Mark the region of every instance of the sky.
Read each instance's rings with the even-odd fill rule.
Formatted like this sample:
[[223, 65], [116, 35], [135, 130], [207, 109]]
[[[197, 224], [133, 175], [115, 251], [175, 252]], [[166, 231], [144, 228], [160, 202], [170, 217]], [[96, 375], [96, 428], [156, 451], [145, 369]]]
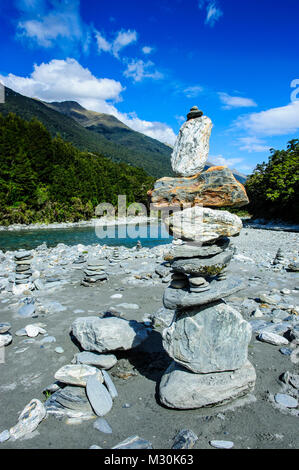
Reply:
[[298, 34], [299, 0], [53, 0], [0, 0], [1, 25], [0, 30], [1, 47], [0, 82], [24, 95], [48, 101], [75, 100], [89, 110], [112, 114], [135, 130], [172, 145], [190, 108], [195, 105], [213, 120], [209, 158], [213, 164], [229, 166], [249, 175], [256, 165], [268, 160], [270, 148], [280, 149], [286, 147], [288, 141], [298, 137], [299, 125], [299, 38]]

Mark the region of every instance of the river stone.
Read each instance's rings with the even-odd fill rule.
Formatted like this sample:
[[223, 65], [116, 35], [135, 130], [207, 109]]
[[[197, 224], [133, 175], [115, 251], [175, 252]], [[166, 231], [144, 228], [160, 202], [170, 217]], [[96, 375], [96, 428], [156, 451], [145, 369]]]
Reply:
[[260, 341], [275, 345], [285, 345], [289, 344], [289, 341], [285, 338], [281, 336], [274, 333], [264, 331], [258, 335], [258, 338]]
[[183, 259], [194, 258], [208, 258], [217, 255], [221, 253], [229, 246], [230, 242], [229, 238], [223, 238], [216, 244], [205, 246], [198, 245], [185, 243], [185, 244], [179, 246], [175, 246], [171, 251], [164, 256], [167, 257], [167, 261], [175, 260], [183, 258]]
[[12, 335], [10, 333], [6, 333], [4, 334], [0, 334], [0, 348], [6, 346], [8, 346], [12, 341]]
[[191, 176], [201, 172], [204, 168], [208, 157], [209, 149], [209, 143], [212, 127], [212, 122], [206, 115], [186, 121], [183, 125], [180, 130], [175, 143], [171, 158], [172, 169], [177, 174], [184, 176]]
[[170, 234], [177, 238], [204, 243], [214, 241], [222, 237], [228, 237], [238, 235], [242, 228], [242, 220], [237, 216], [227, 211], [216, 210], [208, 208], [204, 208], [199, 206], [195, 206], [190, 208], [175, 212], [168, 217], [164, 218], [164, 222]]
[[120, 443], [116, 446], [111, 449], [153, 449], [152, 444], [148, 441], [139, 437], [140, 436], [131, 436]]
[[18, 419], [18, 423], [14, 427], [10, 428], [10, 434], [12, 438], [17, 439], [21, 438], [21, 437], [34, 431], [42, 420], [46, 417], [46, 410], [44, 405], [37, 399], [33, 399], [25, 408], [20, 415]]
[[67, 408], [74, 410], [78, 410], [84, 412], [92, 412], [90, 404], [87, 397], [85, 389], [83, 387], [73, 386], [67, 386], [55, 392], [52, 396], [58, 403]]
[[191, 293], [185, 289], [172, 289], [171, 287], [167, 287], [164, 292], [163, 301], [164, 307], [168, 309], [174, 310], [177, 308], [188, 308], [207, 304], [229, 296], [244, 288], [246, 286], [240, 281], [235, 279], [231, 279], [220, 282], [213, 280], [210, 284], [210, 289], [204, 292], [198, 293]]
[[0, 433], [0, 443], [6, 442], [6, 441], [10, 439], [10, 435], [9, 430], [4, 430], [4, 431]]
[[252, 332], [250, 324], [246, 322], [238, 311], [222, 302], [206, 307], [194, 308], [185, 313], [177, 314], [176, 320], [167, 328], [163, 330], [163, 346], [169, 356], [177, 362], [195, 373], [207, 373], [227, 371], [237, 369], [243, 366], [247, 360], [248, 345], [250, 341]]
[[180, 178], [168, 177], [164, 177], [156, 181], [153, 190], [148, 192], [148, 196], [151, 197], [151, 202], [156, 209], [161, 210], [168, 208], [177, 208], [199, 205], [206, 207], [241, 207], [249, 203], [249, 201], [244, 186], [236, 180], [232, 172], [226, 167], [211, 167], [206, 171], [195, 176]]
[[173, 443], [172, 449], [192, 449], [198, 439], [198, 436], [191, 430], [181, 430], [177, 435], [175, 438], [174, 445]]
[[288, 408], [297, 408], [298, 404], [298, 400], [287, 394], [283, 394], [279, 393], [274, 396], [276, 403], [277, 403], [282, 406]]
[[86, 392], [90, 403], [93, 409], [97, 416], [103, 416], [107, 414], [111, 410], [113, 403], [112, 398], [105, 386], [100, 382], [96, 376], [91, 376], [87, 379], [86, 388]]
[[30, 304], [26, 304], [19, 309], [18, 312], [19, 315], [25, 317], [30, 317], [34, 314], [35, 310], [35, 305], [32, 303], [28, 303]]
[[213, 276], [219, 274], [223, 269], [227, 267], [231, 260], [233, 256], [234, 252], [231, 250], [227, 250], [211, 258], [207, 258], [201, 259], [202, 258], [181, 259], [177, 260], [172, 263], [172, 267], [173, 271], [178, 272], [185, 274], [205, 276]]
[[112, 429], [107, 421], [103, 418], [99, 418], [94, 422], [93, 426], [95, 429], [106, 434], [112, 434]]
[[137, 347], [140, 344], [149, 336], [149, 329], [143, 324], [133, 320], [129, 321], [115, 317], [101, 318], [92, 316], [90, 317], [81, 317], [76, 319], [72, 325], [72, 333], [79, 342], [84, 350], [89, 351], [97, 351], [101, 353], [116, 350], [126, 350]]
[[32, 257], [32, 255], [30, 251], [21, 251], [16, 253], [15, 254], [15, 258], [16, 260], [20, 260], [27, 259]]
[[116, 356], [112, 355], [99, 354], [91, 352], [84, 351], [76, 354], [74, 359], [76, 362], [74, 363], [80, 364], [84, 364], [97, 366], [103, 369], [109, 369], [113, 367], [117, 362], [117, 360]]
[[[25, 329], [27, 336], [33, 338], [38, 336], [40, 332], [40, 328], [38, 326], [34, 325], [27, 325], [25, 328]], [[43, 331], [45, 331], [44, 329]]]
[[207, 374], [195, 374], [189, 371], [178, 364], [172, 362], [162, 377], [160, 384], [160, 399], [163, 404], [170, 408], [181, 409], [193, 409], [215, 405], [221, 405], [243, 396], [250, 392], [254, 389], [256, 378], [255, 368], [248, 361], [241, 369], [237, 369], [234, 373], [230, 371]]
[[55, 379], [63, 383], [75, 385], [86, 386], [87, 379], [91, 376], [96, 375], [101, 382], [103, 382], [103, 378], [101, 372], [97, 369], [88, 365], [79, 364], [77, 365], [66, 365], [59, 369], [55, 374]]
[[232, 441], [216, 440], [212, 440], [211, 442], [210, 440], [210, 445], [215, 448], [224, 449], [230, 449], [234, 447], [234, 443]]
[[102, 369], [102, 373], [104, 381], [104, 382], [112, 398], [113, 399], [117, 397], [118, 397], [118, 393], [114, 384], [107, 371], [103, 370]]

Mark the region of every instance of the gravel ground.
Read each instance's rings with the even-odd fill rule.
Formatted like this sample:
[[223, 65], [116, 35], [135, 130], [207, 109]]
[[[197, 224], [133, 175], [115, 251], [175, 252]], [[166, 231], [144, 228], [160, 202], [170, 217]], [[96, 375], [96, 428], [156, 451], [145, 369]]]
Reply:
[[[244, 228], [239, 237], [232, 239], [238, 251], [228, 269], [228, 274], [245, 280], [246, 288], [227, 299], [227, 303], [239, 309], [245, 318], [252, 323], [254, 330], [249, 348], [249, 359], [256, 368], [257, 378], [255, 390], [251, 396], [230, 405], [198, 410], [177, 411], [165, 408], [159, 402], [157, 392], [160, 379], [170, 360], [162, 348], [161, 335], [162, 328], [158, 322], [146, 342], [132, 351], [117, 353], [118, 363], [109, 371], [118, 391], [112, 410], [105, 417], [113, 430], [112, 434], [103, 434], [93, 428], [93, 419], [73, 425], [49, 415], [30, 436], [16, 441], [8, 440], [0, 445], [4, 449], [88, 449], [92, 444], [108, 449], [130, 436], [137, 435], [150, 441], [155, 449], [170, 449], [176, 434], [182, 429], [191, 429], [199, 438], [194, 448], [209, 449], [211, 440], [232, 440], [236, 449], [282, 449], [299, 447], [298, 430], [299, 409], [281, 408], [273, 402], [273, 394], [286, 392], [298, 397], [298, 389], [288, 390], [280, 379], [283, 372], [299, 373], [298, 363], [280, 352], [281, 347], [259, 341], [257, 337], [258, 320], [266, 322], [267, 326], [286, 325], [290, 330], [299, 323], [299, 298], [298, 273], [275, 268], [271, 263], [279, 247], [288, 261], [298, 257], [299, 237], [297, 233]], [[167, 283], [154, 272], [161, 264], [166, 246], [138, 251], [123, 248], [119, 250], [121, 260], [109, 267], [109, 281], [90, 288], [82, 286], [82, 265], [71, 264], [79, 256], [93, 256], [99, 252], [100, 247], [68, 247], [59, 245], [56, 249], [34, 249], [33, 269], [44, 281], [51, 276], [66, 282], [54, 285], [31, 293], [35, 300], [35, 318], [23, 318], [17, 313], [26, 294], [7, 292], [8, 281], [14, 270], [13, 253], [7, 252], [0, 261], [2, 278], [0, 278], [0, 322], [11, 322], [12, 343], [5, 347], [5, 362], [0, 365], [0, 433], [16, 424], [19, 414], [33, 398], [45, 401], [42, 390], [54, 381], [54, 374], [62, 366], [70, 363], [78, 349], [69, 335], [70, 326], [77, 317], [101, 314], [113, 307], [126, 319], [144, 321], [162, 307], [162, 296]], [[31, 323], [41, 323], [49, 336], [54, 336], [57, 342], [43, 343], [44, 335], [31, 339], [14, 335], [18, 330]], [[126, 380], [114, 375], [118, 367], [130, 372]], [[259, 298], [263, 294], [273, 296], [276, 303], [269, 305]], [[116, 307], [125, 303], [138, 305], [139, 309]], [[263, 316], [258, 318], [251, 315], [258, 308]], [[297, 346], [294, 340], [287, 346], [293, 352]], [[61, 355], [54, 351], [59, 345], [64, 351]], [[106, 254], [113, 257], [113, 250], [107, 247]], [[115, 293], [121, 294], [122, 298], [110, 299]], [[64, 309], [59, 312], [59, 305], [50, 302], [58, 302]]]

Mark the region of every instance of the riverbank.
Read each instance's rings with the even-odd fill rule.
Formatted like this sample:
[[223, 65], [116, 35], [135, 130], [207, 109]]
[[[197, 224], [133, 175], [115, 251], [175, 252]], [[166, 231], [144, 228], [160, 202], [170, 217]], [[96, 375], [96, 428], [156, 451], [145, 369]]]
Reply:
[[[245, 319], [251, 323], [253, 330], [249, 351], [249, 358], [257, 372], [256, 386], [248, 401], [199, 410], [172, 410], [161, 405], [157, 396], [160, 379], [170, 360], [162, 346], [162, 332], [167, 320], [161, 313], [163, 291], [170, 281], [170, 269], [163, 264], [163, 257], [172, 245], [166, 245], [140, 249], [119, 247], [116, 256], [114, 247], [98, 245], [81, 245], [69, 246], [61, 244], [53, 248], [40, 247], [32, 251], [32, 270], [39, 289], [20, 292], [12, 287], [15, 269], [14, 252], [10, 251], [0, 255], [0, 322], [10, 323], [11, 343], [5, 347], [5, 363], [1, 364], [0, 408], [6, 411], [0, 414], [0, 433], [16, 424], [19, 414], [34, 397], [45, 404], [46, 398], [42, 391], [55, 381], [54, 375], [59, 368], [71, 362], [79, 349], [69, 334], [71, 324], [78, 317], [115, 315], [128, 320], [135, 320], [152, 328], [147, 340], [136, 348], [126, 352], [114, 351], [117, 363], [108, 371], [119, 393], [111, 410], [105, 417], [113, 432], [107, 435], [94, 428], [95, 419], [71, 419], [66, 416], [60, 419], [50, 414], [29, 437], [14, 441], [9, 440], [0, 444], [2, 449], [51, 449], [74, 448], [87, 449], [94, 444], [108, 450], [130, 436], [137, 435], [150, 441], [155, 449], [170, 449], [176, 434], [182, 429], [191, 429], [199, 438], [195, 445], [196, 449], [209, 449], [211, 440], [231, 440], [237, 449], [273, 449], [298, 448], [298, 421], [299, 409], [284, 408], [273, 403], [273, 395], [286, 392], [280, 376], [287, 371], [298, 374], [298, 364], [294, 363], [287, 350], [294, 351], [294, 343], [290, 341], [285, 348], [261, 342], [256, 338], [260, 329], [275, 330], [281, 337], [299, 327], [299, 303], [298, 274], [272, 264], [277, 250], [281, 248], [286, 259], [291, 261], [298, 253], [298, 234], [286, 232], [273, 232], [257, 229], [244, 228], [239, 237], [231, 240], [238, 250], [228, 268], [228, 276], [240, 278], [245, 282], [245, 289], [226, 299], [227, 303], [240, 311]], [[100, 256], [104, 258], [108, 280], [91, 287], [81, 285], [88, 258], [93, 259]], [[39, 325], [44, 331], [36, 337], [20, 336], [27, 324]], [[20, 310], [29, 299], [33, 302], [34, 310], [27, 317], [20, 314]], [[266, 295], [271, 303], [265, 303]]]

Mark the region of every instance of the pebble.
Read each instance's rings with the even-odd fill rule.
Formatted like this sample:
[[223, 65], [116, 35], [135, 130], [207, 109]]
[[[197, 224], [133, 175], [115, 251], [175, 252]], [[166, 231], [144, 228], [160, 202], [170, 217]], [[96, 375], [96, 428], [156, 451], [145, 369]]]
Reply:
[[118, 397], [118, 393], [114, 384], [108, 373], [104, 370], [102, 370], [102, 374], [103, 376], [104, 382], [112, 398], [113, 399], [117, 397]]
[[213, 447], [221, 449], [230, 449], [234, 447], [234, 443], [232, 441], [216, 440], [212, 440], [211, 442], [210, 440], [210, 445]]
[[32, 316], [32, 315], [35, 311], [35, 305], [32, 303], [28, 303], [30, 304], [26, 304], [19, 309], [18, 312], [19, 315], [24, 317], [28, 317]]
[[112, 299], [120, 299], [124, 296], [121, 294], [113, 294], [113, 295], [109, 297]]
[[124, 303], [116, 305], [117, 308], [121, 308], [133, 310], [137, 310], [139, 309], [139, 305], [135, 304]]
[[298, 405], [298, 400], [287, 394], [281, 394], [279, 393], [274, 396], [276, 403], [277, 403], [287, 408], [296, 408]]
[[198, 439], [198, 436], [191, 430], [181, 430], [177, 435], [175, 438], [174, 445], [173, 443], [172, 449], [192, 449]]
[[108, 422], [103, 418], [98, 418], [94, 423], [93, 427], [97, 430], [106, 434], [112, 434], [113, 431], [112, 430]]
[[76, 354], [74, 358], [74, 363], [78, 363], [92, 365], [97, 366], [103, 369], [109, 369], [113, 367], [117, 362], [117, 357], [112, 354], [99, 354], [91, 352], [85, 351]]
[[11, 329], [11, 324], [9, 323], [0, 323], [0, 334], [3, 334], [7, 332]]
[[23, 410], [19, 417], [18, 422], [15, 426], [10, 429], [10, 435], [15, 439], [17, 439], [25, 436], [26, 434], [31, 433], [35, 430], [41, 421], [45, 418], [46, 414], [46, 410], [43, 404], [37, 399], [33, 399]]
[[284, 355], [291, 355], [292, 351], [291, 349], [284, 347], [283, 347], [278, 350]]
[[64, 353], [64, 349], [61, 347], [56, 347], [55, 350], [55, 352], [59, 354], [63, 354]]
[[139, 437], [140, 436], [131, 436], [114, 447], [111, 449], [153, 449], [152, 444], [148, 441]]
[[55, 379], [59, 381], [67, 384], [76, 385], [86, 386], [88, 378], [91, 376], [97, 376], [101, 383], [103, 380], [101, 372], [96, 368], [88, 365], [78, 364], [80, 365], [66, 365], [59, 369], [55, 374]]
[[4, 430], [4, 431], [0, 433], [0, 443], [2, 443], [6, 441], [10, 438], [10, 434], [9, 430]]
[[285, 345], [289, 344], [289, 341], [285, 338], [281, 336], [274, 333], [267, 332], [263, 332], [258, 335], [258, 338], [260, 341], [275, 345]]
[[111, 409], [113, 404], [111, 396], [106, 388], [98, 379], [98, 378], [93, 375], [88, 377], [86, 384], [86, 393], [90, 403], [95, 413], [100, 417], [106, 415]]

